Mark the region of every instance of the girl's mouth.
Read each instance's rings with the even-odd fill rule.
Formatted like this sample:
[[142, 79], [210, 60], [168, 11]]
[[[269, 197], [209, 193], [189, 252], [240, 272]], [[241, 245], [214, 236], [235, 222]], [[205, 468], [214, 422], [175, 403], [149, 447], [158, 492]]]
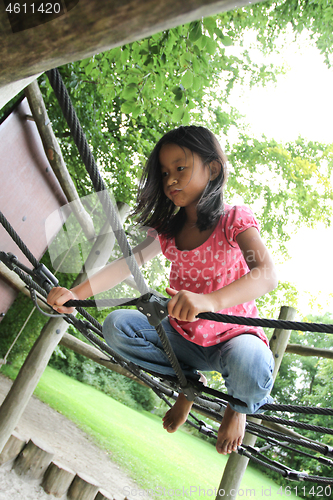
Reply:
[[179, 189], [175, 189], [177, 190], [173, 190], [169, 192], [170, 197], [171, 196], [174, 196], [182, 190]]

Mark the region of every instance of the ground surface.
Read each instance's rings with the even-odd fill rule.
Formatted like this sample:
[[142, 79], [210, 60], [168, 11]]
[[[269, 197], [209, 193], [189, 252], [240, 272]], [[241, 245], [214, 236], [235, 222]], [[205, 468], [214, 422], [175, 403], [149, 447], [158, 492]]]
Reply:
[[[35, 438], [41, 440], [54, 449], [56, 460], [69, 467], [77, 473], [87, 474], [92, 478], [105, 490], [112, 494], [116, 500], [123, 500], [126, 495], [126, 491], [134, 491], [139, 488], [119, 466], [112, 462], [108, 454], [96, 446], [88, 436], [62, 415], [37, 399], [32, 397], [16, 428], [17, 432], [27, 440]], [[47, 495], [41, 487], [35, 483], [28, 482], [26, 478], [19, 476], [10, 469], [10, 464], [5, 464], [0, 469], [0, 500], [52, 500], [56, 498], [52, 495]], [[0, 374], [0, 405], [10, 389], [12, 382]], [[144, 500], [149, 500], [146, 496]]]

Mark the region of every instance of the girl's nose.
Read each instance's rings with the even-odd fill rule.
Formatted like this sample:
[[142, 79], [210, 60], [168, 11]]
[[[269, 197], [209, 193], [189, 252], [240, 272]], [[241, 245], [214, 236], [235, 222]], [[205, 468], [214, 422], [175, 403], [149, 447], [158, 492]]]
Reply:
[[177, 177], [171, 177], [171, 175], [168, 179], [168, 186], [171, 186], [177, 183], [178, 182], [176, 178]]

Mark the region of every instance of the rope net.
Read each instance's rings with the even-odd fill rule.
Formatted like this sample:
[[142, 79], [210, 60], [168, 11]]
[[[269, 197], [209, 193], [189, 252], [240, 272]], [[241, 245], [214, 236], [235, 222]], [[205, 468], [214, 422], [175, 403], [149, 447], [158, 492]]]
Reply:
[[[217, 422], [221, 421], [228, 402], [246, 405], [227, 394], [205, 386], [199, 382], [186, 379], [160, 321], [167, 315], [167, 299], [151, 293], [142, 275], [115, 209], [109, 196], [58, 70], [46, 72], [50, 81], [96, 191], [102, 191], [101, 202], [140, 293], [141, 297], [132, 300], [124, 299], [77, 301], [68, 301], [65, 305], [75, 307], [83, 320], [71, 314], [61, 315], [50, 308], [49, 316], [62, 316], [65, 321], [74, 327], [93, 345], [106, 355], [111, 363], [115, 363], [126, 369], [132, 375], [143, 382], [171, 407], [167, 398], [175, 400], [180, 391], [194, 401], [193, 409], [208, 418]], [[250, 421], [246, 423], [246, 431], [257, 436], [265, 444], [260, 447], [253, 447], [242, 444], [238, 449], [238, 453], [290, 480], [314, 482], [323, 485], [333, 485], [333, 477], [323, 477], [292, 469], [269, 456], [273, 449], [273, 456], [285, 449], [306, 456], [310, 460], [332, 468], [333, 464], [333, 447], [302, 436], [288, 427], [317, 433], [321, 435], [333, 435], [333, 430], [328, 427], [318, 426], [292, 418], [292, 414], [333, 416], [333, 409], [292, 405], [266, 404], [260, 409], [272, 412], [283, 412], [285, 416], [262, 414], [250, 415], [261, 420], [261, 424]], [[135, 306], [144, 314], [155, 327], [171, 365], [175, 373], [175, 377], [166, 377], [142, 369], [118, 355], [103, 341], [102, 328], [98, 321], [83, 308], [86, 307], [110, 307], [120, 305]], [[0, 251], [0, 260], [10, 269], [18, 275], [30, 291], [32, 300], [41, 313], [46, 313], [39, 307], [37, 299], [45, 303], [49, 290], [58, 283], [50, 271], [35, 258], [2, 213], [0, 211], [0, 222], [34, 267], [32, 271], [21, 264], [15, 256]], [[255, 318], [248, 318], [210, 313], [202, 313], [198, 317], [221, 322], [292, 330], [333, 333], [333, 325]], [[190, 412], [188, 423], [205, 435], [216, 439], [218, 430]], [[269, 426], [275, 425], [274, 430]]]

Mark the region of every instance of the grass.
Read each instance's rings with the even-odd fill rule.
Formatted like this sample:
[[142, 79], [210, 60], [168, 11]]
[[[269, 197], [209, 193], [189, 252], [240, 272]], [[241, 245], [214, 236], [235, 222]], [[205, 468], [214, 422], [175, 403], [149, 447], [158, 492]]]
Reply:
[[[144, 497], [148, 489], [151, 496], [177, 496], [188, 497], [194, 500], [206, 497], [215, 498], [216, 493], [213, 489], [218, 488], [227, 459], [226, 457], [218, 455], [213, 445], [182, 430], [170, 435], [162, 429], [161, 419], [151, 413], [134, 411], [93, 388], [68, 377], [48, 366], [41, 379], [35, 393], [40, 399], [77, 424], [80, 428], [93, 437], [98, 445], [109, 451], [111, 458], [126, 470], [132, 478], [136, 480], [140, 489], [134, 492], [129, 490], [124, 492], [129, 498]], [[282, 494], [285, 490], [253, 468], [248, 467], [242, 481], [239, 498], [268, 497], [272, 500], [281, 500], [286, 496]], [[296, 499], [292, 489], [288, 499]]]

